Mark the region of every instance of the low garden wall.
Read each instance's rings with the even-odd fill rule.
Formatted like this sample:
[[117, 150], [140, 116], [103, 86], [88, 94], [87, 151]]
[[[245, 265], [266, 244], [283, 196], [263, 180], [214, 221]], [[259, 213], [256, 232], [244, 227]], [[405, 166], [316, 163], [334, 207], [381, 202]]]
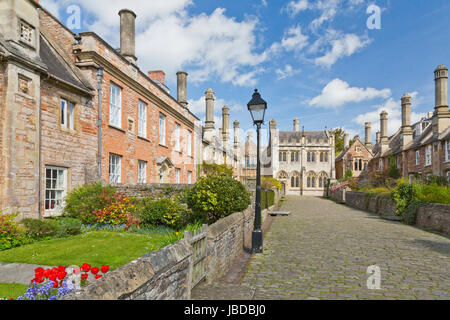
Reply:
[[[395, 215], [396, 205], [394, 201], [388, 196], [370, 194], [353, 191], [340, 190], [338, 191], [330, 191], [330, 197], [334, 200], [340, 203], [344, 203], [352, 207], [378, 214], [385, 218], [393, 220], [402, 220], [402, 218]], [[417, 210], [415, 225], [422, 228], [426, 228], [435, 231], [450, 234], [450, 205], [429, 203], [425, 205], [420, 205]]]
[[[152, 253], [146, 255], [118, 269], [108, 273], [101, 278], [77, 291], [63, 297], [64, 300], [183, 300], [190, 299], [191, 291], [190, 281], [193, 270], [193, 258], [194, 250], [190, 243], [183, 239], [171, 245]], [[254, 222], [254, 205], [252, 200], [252, 205], [242, 212], [235, 213], [208, 226], [206, 239], [207, 251], [206, 263], [207, 267], [206, 281], [210, 283], [220, 279], [229, 269], [235, 258], [239, 256], [245, 249], [251, 247], [251, 234]], [[273, 211], [279, 202], [280, 196], [276, 191], [275, 198], [275, 205], [268, 209]], [[268, 210], [263, 210], [262, 215], [263, 221], [268, 217]]]
[[190, 188], [194, 185], [184, 184], [114, 184], [114, 185], [118, 192], [122, 192], [129, 196], [134, 197], [141, 198], [146, 197], [157, 198], [165, 196], [169, 194], [181, 194], [185, 190]]

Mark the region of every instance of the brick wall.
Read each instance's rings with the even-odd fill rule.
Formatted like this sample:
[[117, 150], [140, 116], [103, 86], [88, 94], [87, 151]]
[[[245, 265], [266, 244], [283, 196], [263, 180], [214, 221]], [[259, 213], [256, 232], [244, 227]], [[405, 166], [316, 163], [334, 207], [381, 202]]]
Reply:
[[181, 194], [185, 190], [192, 187], [192, 185], [182, 184], [137, 184], [119, 184], [115, 186], [118, 192], [122, 192], [130, 196], [140, 198], [147, 197], [154, 198], [158, 198], [165, 195], [169, 190], [171, 194]]

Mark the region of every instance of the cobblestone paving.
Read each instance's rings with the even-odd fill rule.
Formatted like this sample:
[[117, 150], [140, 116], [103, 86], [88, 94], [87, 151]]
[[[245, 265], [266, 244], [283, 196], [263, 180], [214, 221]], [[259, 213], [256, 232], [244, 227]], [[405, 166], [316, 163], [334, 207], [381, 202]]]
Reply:
[[[242, 285], [256, 289], [252, 299], [293, 299], [297, 300], [306, 299], [450, 299], [450, 242], [448, 238], [397, 222], [384, 220], [375, 215], [358, 210], [321, 198], [288, 196], [280, 210], [292, 212], [290, 216], [276, 218], [264, 240], [264, 253], [254, 256], [242, 280]], [[377, 265], [381, 272], [381, 290], [371, 290], [367, 288], [368, 277], [367, 268], [372, 265]]]

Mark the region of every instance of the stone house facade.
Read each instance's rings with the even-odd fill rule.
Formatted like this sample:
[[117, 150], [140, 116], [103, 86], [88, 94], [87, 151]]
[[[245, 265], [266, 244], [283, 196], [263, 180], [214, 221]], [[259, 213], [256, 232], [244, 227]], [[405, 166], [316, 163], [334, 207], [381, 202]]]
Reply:
[[299, 120], [294, 118], [294, 131], [279, 131], [276, 127], [276, 120], [270, 120], [270, 131], [269, 144], [266, 155], [267, 161], [263, 168], [264, 175], [273, 177], [279, 180], [286, 194], [291, 194], [315, 196], [324, 196], [326, 191], [327, 183], [335, 181], [336, 177], [335, 162], [335, 147], [334, 136], [326, 129], [322, 131], [311, 131], [299, 130]]
[[[165, 83], [165, 73], [159, 70], [145, 73], [139, 69], [135, 55], [135, 14], [129, 10], [120, 10], [118, 18], [121, 24], [121, 48], [117, 50], [93, 32], [86, 32], [76, 35], [35, 0], [0, 1], [0, 210], [20, 211], [20, 218], [29, 217], [42, 218], [60, 214], [64, 196], [76, 186], [100, 180], [109, 183], [129, 184], [148, 183], [193, 184], [197, 181], [199, 165], [202, 161], [226, 162], [233, 165], [236, 177], [240, 175], [238, 139], [236, 133], [234, 144], [230, 146], [228, 135], [229, 111], [224, 117], [223, 129], [215, 131], [213, 121], [205, 125], [189, 110], [187, 100], [187, 72], [177, 72], [177, 98], [173, 97]], [[206, 101], [211, 105], [211, 91]]]
[[0, 211], [20, 211], [19, 219], [27, 217], [46, 217], [58, 214], [65, 193], [75, 186], [96, 180], [95, 167], [97, 138], [95, 127], [95, 110], [92, 102], [93, 88], [75, 66], [72, 58], [63, 51], [64, 44], [51, 38], [41, 20], [43, 12], [40, 6], [33, 1], [19, 0], [15, 1], [1, 1], [0, 6], [0, 141], [1, 146], [0, 179]]
[[[367, 171], [369, 162], [372, 158], [372, 155], [370, 145], [362, 142], [359, 138], [359, 136], [355, 136], [353, 143], [350, 147], [349, 142], [349, 138], [348, 133], [344, 133], [344, 148], [342, 152], [335, 158], [336, 178], [338, 180], [344, 178], [347, 170], [351, 170], [354, 177], [359, 177], [363, 172]], [[370, 138], [370, 129], [368, 135]], [[369, 125], [367, 122], [366, 127]], [[367, 131], [366, 134], [367, 137]]]
[[380, 115], [380, 132], [377, 136], [377, 142], [373, 150], [374, 157], [369, 165], [370, 172], [376, 172], [380, 173], [388, 168], [392, 161], [395, 161], [395, 165], [400, 171], [403, 177], [407, 179], [411, 182], [415, 179], [422, 179], [430, 175], [446, 177], [450, 182], [450, 113], [448, 105], [447, 95], [448, 69], [443, 65], [439, 65], [434, 72], [435, 78], [435, 105], [433, 114], [430, 112], [427, 117], [423, 118], [417, 123], [411, 124], [411, 98], [407, 93], [401, 98], [402, 112], [402, 125], [393, 136], [388, 137], [387, 133], [388, 119], [388, 115], [384, 110]]

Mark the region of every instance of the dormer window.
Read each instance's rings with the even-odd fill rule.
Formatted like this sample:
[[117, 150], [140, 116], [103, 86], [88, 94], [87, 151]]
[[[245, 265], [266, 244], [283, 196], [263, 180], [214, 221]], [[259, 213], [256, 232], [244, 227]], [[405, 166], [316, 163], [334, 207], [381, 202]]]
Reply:
[[23, 21], [21, 21], [20, 26], [20, 39], [27, 44], [30, 45], [34, 46], [34, 28], [30, 25]]

